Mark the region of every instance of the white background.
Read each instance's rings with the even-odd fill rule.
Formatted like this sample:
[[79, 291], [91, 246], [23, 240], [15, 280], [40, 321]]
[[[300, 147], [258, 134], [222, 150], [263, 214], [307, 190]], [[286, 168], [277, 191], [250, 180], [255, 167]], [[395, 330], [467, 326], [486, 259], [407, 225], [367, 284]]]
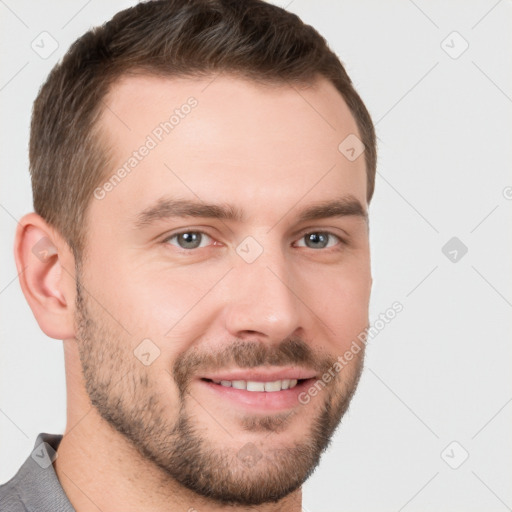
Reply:
[[[485, 0], [471, 1], [333, 1], [284, 0], [279, 2], [321, 32], [344, 63], [375, 121], [379, 140], [379, 162], [375, 196], [370, 209], [374, 284], [370, 315], [373, 320], [398, 299], [405, 309], [369, 343], [366, 370], [350, 410], [316, 472], [304, 486], [304, 509], [310, 512], [352, 510], [379, 511], [512, 511], [512, 397], [511, 370], [512, 278], [511, 274], [512, 146], [512, 2]], [[30, 453], [38, 432], [63, 433], [65, 425], [65, 389], [62, 344], [42, 334], [21, 292], [12, 255], [16, 219], [32, 209], [27, 150], [31, 106], [40, 85], [76, 37], [134, 2], [89, 0], [40, 2], [1, 0], [0, 5], [1, 70], [0, 81], [1, 122], [0, 257], [0, 483], [9, 480]], [[49, 32], [60, 46], [44, 60], [30, 46], [43, 30]], [[453, 263], [441, 249], [454, 236], [464, 243], [469, 252]], [[470, 457], [456, 470], [445, 461], [457, 466], [466, 450]]]

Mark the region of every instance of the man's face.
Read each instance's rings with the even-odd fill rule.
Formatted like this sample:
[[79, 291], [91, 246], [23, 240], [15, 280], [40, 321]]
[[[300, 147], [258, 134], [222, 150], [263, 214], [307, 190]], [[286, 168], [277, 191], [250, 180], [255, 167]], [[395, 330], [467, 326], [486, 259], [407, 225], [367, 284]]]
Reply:
[[[337, 148], [348, 135], [358, 133], [355, 121], [337, 90], [324, 79], [307, 88], [265, 86], [224, 75], [206, 80], [139, 77], [122, 79], [107, 98], [101, 121], [105, 143], [112, 147], [111, 162], [105, 181], [124, 166], [111, 185], [97, 189], [88, 213], [87, 256], [78, 276], [77, 341], [88, 393], [99, 413], [165, 475], [197, 493], [222, 503], [257, 504], [278, 499], [297, 489], [312, 472], [349, 403], [362, 369], [363, 349], [341, 370], [333, 364], [367, 326], [371, 280], [367, 223], [357, 212], [358, 201], [366, 212], [366, 178], [364, 155], [351, 162]], [[307, 391], [330, 370], [332, 378], [317, 387], [316, 397]]]

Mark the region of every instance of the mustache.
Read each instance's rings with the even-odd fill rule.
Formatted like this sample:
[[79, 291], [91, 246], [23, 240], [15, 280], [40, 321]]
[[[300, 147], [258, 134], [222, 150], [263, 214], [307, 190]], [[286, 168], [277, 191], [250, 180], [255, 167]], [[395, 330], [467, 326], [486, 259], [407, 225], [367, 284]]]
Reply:
[[238, 339], [225, 345], [219, 350], [214, 352], [210, 351], [200, 352], [197, 348], [189, 350], [177, 357], [173, 366], [173, 374], [180, 391], [185, 392], [191, 379], [200, 372], [215, 371], [234, 367], [245, 368], [252, 368], [262, 366], [300, 366], [312, 369], [319, 373], [323, 373], [329, 369], [337, 359], [333, 356], [322, 352], [314, 351], [308, 343], [299, 337], [294, 337], [283, 340], [277, 344], [261, 341], [246, 342]]

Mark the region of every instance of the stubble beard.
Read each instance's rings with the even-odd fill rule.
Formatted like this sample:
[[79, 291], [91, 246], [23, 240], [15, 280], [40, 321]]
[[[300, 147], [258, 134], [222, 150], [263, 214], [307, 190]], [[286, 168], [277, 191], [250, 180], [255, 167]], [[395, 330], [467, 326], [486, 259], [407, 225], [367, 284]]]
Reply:
[[[272, 450], [268, 448], [273, 435], [283, 436], [292, 421], [301, 419], [293, 417], [305, 413], [302, 405], [285, 414], [243, 416], [235, 429], [258, 434], [257, 441], [240, 446], [232, 436], [226, 434], [224, 446], [209, 440], [207, 427], [194, 420], [186, 407], [194, 402], [187, 386], [198, 362], [197, 356], [184, 352], [174, 364], [172, 377], [179, 390], [179, 411], [174, 421], [169, 419], [168, 405], [161, 402], [152, 378], [151, 367], [144, 367], [132, 354], [129, 336], [97, 308], [92, 312], [92, 303], [84, 296], [77, 271], [77, 288], [76, 311], [77, 342], [86, 389], [92, 404], [104, 420], [131, 443], [145, 460], [149, 461], [162, 470], [164, 475], [198, 495], [222, 505], [250, 506], [279, 501], [301, 487], [318, 465], [322, 454], [328, 447], [334, 433], [349, 405], [358, 383], [363, 367], [363, 350], [350, 368], [343, 368], [345, 380], [340, 377], [311, 401], [322, 400], [323, 404], [318, 415], [300, 438]], [[296, 364], [302, 349], [304, 360], [311, 356], [303, 340], [285, 340], [279, 353], [259, 344], [239, 343], [231, 354], [233, 361], [251, 366], [282, 363]], [[219, 424], [223, 424], [223, 418], [218, 418]]]

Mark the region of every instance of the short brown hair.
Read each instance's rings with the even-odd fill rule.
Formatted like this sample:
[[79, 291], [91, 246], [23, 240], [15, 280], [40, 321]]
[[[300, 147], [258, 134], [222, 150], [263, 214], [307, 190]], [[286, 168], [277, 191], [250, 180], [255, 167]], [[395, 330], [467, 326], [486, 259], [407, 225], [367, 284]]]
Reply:
[[85, 218], [94, 190], [103, 179], [108, 162], [107, 148], [101, 147], [97, 120], [101, 114], [104, 98], [114, 82], [127, 72], [138, 70], [154, 75], [199, 77], [225, 72], [269, 84], [309, 84], [321, 75], [332, 82], [343, 97], [355, 119], [364, 145], [367, 173], [367, 201], [373, 196], [376, 167], [376, 145], [374, 127], [370, 116], [338, 57], [330, 50], [325, 40], [318, 32], [295, 15], [261, 0], [158, 0], [142, 3], [118, 13], [107, 23], [91, 30], [74, 42], [60, 63], [53, 68], [34, 103], [30, 139], [30, 168], [35, 211], [63, 236], [77, 259], [81, 259], [85, 241]]

